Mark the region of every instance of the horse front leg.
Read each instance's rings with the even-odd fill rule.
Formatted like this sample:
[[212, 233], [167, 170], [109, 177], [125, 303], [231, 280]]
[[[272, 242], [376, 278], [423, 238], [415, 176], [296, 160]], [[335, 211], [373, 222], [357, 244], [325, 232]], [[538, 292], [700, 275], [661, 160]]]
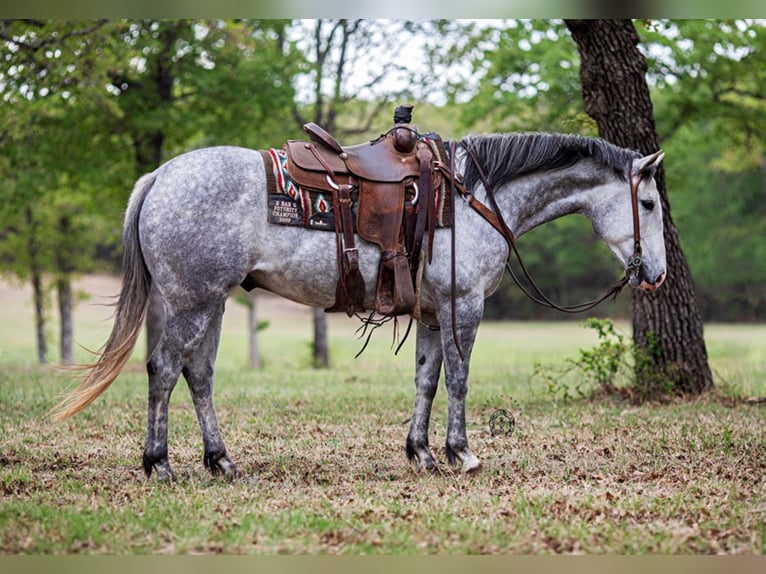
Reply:
[[460, 351], [456, 346], [452, 328], [452, 315], [449, 303], [441, 307], [438, 320], [443, 327], [440, 331], [445, 374], [445, 383], [448, 395], [448, 423], [445, 449], [449, 463], [454, 466], [459, 460], [464, 473], [480, 470], [481, 463], [469, 448], [466, 429], [465, 403], [468, 390], [469, 362], [483, 310], [483, 298], [463, 298], [457, 302], [457, 317], [456, 330]]
[[407, 457], [411, 461], [418, 459], [418, 471], [426, 470], [431, 471], [436, 469], [436, 462], [429, 445], [428, 434], [430, 418], [433, 400], [437, 390], [442, 364], [442, 348], [439, 330], [431, 329], [419, 322], [417, 326], [415, 379], [416, 391], [415, 402], [406, 444]]

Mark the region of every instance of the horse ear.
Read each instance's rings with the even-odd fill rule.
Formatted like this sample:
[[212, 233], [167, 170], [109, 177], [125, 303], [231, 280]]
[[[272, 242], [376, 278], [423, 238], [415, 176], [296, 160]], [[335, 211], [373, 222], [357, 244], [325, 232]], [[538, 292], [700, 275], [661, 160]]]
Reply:
[[636, 172], [644, 174], [645, 176], [649, 176], [653, 175], [655, 171], [662, 161], [665, 154], [661, 149], [653, 154], [644, 157], [639, 159], [635, 160], [634, 165]]

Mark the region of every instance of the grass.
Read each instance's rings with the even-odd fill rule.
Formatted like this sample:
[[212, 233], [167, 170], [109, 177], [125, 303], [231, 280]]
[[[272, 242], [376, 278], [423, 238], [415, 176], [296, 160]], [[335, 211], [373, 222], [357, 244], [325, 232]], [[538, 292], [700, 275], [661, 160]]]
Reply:
[[[412, 365], [413, 338], [396, 358], [390, 349], [390, 328], [380, 329], [360, 361], [352, 358], [362, 344], [352, 336], [357, 323], [338, 315], [330, 318], [333, 367], [327, 370], [310, 370], [308, 313], [267, 301], [260, 313], [272, 323], [262, 334], [264, 370], [247, 370], [244, 310], [230, 303], [225, 324], [216, 382], [216, 402], [227, 447], [244, 472], [242, 480], [226, 482], [206, 474], [199, 431], [189, 396], [181, 381], [171, 403], [170, 458], [179, 479], [174, 485], [145, 480], [140, 465], [145, 423], [146, 382], [139, 356], [98, 402], [72, 420], [53, 426], [44, 416], [67, 383], [49, 369], [36, 366], [29, 304], [14, 304], [14, 293], [4, 290], [0, 336], [0, 553], [95, 554], [231, 553], [302, 554], [717, 553], [762, 554], [766, 548], [766, 430], [763, 405], [745, 399], [766, 394], [765, 326], [707, 326], [709, 355], [719, 383], [718, 391], [697, 400], [636, 406], [609, 400], [564, 400], [532, 379], [534, 362], [556, 365], [596, 342], [593, 334], [576, 323], [483, 323], [472, 363], [467, 419], [469, 440], [485, 467], [479, 475], [465, 476], [448, 468], [441, 446], [445, 438], [446, 393], [440, 388], [432, 418], [431, 439], [443, 471], [419, 475], [405, 460], [403, 447], [413, 398]], [[83, 303], [78, 308], [77, 339], [96, 348], [109, 332], [108, 310]], [[512, 411], [517, 426], [511, 436], [491, 436], [487, 420], [499, 407]]]

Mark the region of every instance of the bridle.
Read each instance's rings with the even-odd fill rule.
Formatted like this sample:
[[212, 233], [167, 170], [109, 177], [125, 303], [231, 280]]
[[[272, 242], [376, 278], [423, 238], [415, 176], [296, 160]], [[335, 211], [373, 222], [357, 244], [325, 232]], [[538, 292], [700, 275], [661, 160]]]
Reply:
[[[457, 190], [465, 201], [497, 230], [508, 243], [509, 251], [505, 266], [514, 281], [531, 300], [545, 307], [568, 313], [577, 313], [587, 311], [595, 307], [608, 298], [615, 298], [632, 277], [638, 278], [643, 265], [638, 208], [638, 188], [643, 178], [641, 171], [634, 178], [632, 166], [629, 172], [634, 242], [634, 251], [627, 261], [624, 276], [602, 296], [592, 301], [570, 306], [561, 306], [550, 300], [540, 289], [532, 278], [525, 265], [516, 244], [516, 238], [504, 220], [495, 198], [495, 194], [474, 151], [463, 141], [450, 143], [450, 144], [450, 164], [448, 169], [442, 164], [437, 164], [437, 168], [443, 172], [450, 182], [453, 199]], [[456, 152], [458, 145], [464, 149], [476, 168], [484, 187], [488, 201], [489, 208], [468, 191], [462, 183], [460, 175], [455, 173]], [[515, 254], [526, 281], [530, 287], [526, 287], [520, 280], [510, 264], [511, 257]], [[453, 231], [453, 269], [454, 267], [454, 229]], [[454, 275], [453, 277], [453, 306], [454, 304]]]
[[634, 179], [633, 174], [633, 169], [631, 165], [629, 173], [633, 222], [634, 248], [634, 252], [629, 259], [625, 271], [626, 277], [632, 274], [637, 278], [639, 276], [641, 267], [643, 263], [638, 210], [638, 187], [644, 177], [641, 171]]

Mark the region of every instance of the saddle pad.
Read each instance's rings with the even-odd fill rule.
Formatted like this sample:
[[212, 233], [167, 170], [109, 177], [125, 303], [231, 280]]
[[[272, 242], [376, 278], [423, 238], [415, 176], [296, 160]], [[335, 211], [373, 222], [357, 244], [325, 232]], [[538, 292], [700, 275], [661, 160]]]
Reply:
[[[323, 190], [307, 189], [296, 184], [287, 170], [287, 155], [284, 149], [273, 148], [261, 151], [267, 176], [268, 220], [272, 224], [305, 227], [303, 228], [335, 231], [335, 224], [331, 194]], [[449, 197], [449, 185], [443, 180], [436, 190], [435, 201], [438, 227], [448, 227], [452, 225], [453, 218], [451, 201]], [[356, 232], [356, 216], [358, 205], [358, 195], [354, 193], [353, 200], [354, 227]], [[437, 147], [432, 139], [430, 143], [435, 150]], [[444, 158], [444, 153], [436, 155]]]
[[[268, 212], [268, 221], [273, 224], [294, 226], [331, 231], [335, 231], [335, 221], [333, 211], [332, 195], [326, 191], [312, 190], [300, 187], [292, 179], [286, 168], [287, 156], [285, 151], [272, 148], [267, 151], [261, 151], [267, 176]], [[354, 213], [354, 224], [356, 221], [356, 200], [352, 209]]]

